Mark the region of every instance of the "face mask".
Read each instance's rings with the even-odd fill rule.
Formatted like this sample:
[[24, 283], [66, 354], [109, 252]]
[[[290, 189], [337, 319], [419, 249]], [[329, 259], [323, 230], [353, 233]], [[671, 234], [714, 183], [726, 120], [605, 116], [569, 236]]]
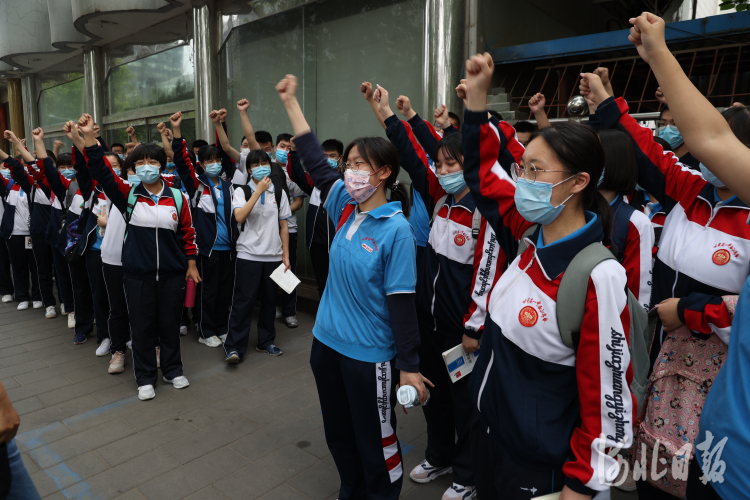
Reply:
[[123, 154], [118, 154], [118, 156], [122, 162], [124, 159], [124, 158]]
[[448, 174], [442, 175], [438, 175], [438, 179], [440, 184], [445, 191], [449, 194], [454, 194], [462, 192], [466, 188], [466, 184], [463, 175], [463, 171], [459, 171]]
[[120, 176], [121, 171], [120, 168], [113, 168], [113, 172], [118, 176]]
[[276, 158], [278, 162], [282, 164], [286, 164], [287, 163], [288, 155], [288, 151], [281, 149], [277, 149], [276, 154]]
[[8, 169], [0, 169], [0, 173], [4, 178], [9, 179], [10, 177], [10, 170]]
[[251, 150], [248, 148], [241, 148], [241, 154], [245, 154], [245, 155], [249, 154]]
[[333, 160], [335, 159], [328, 158], [327, 160], [330, 167], [335, 169], [338, 168], [338, 160]]
[[253, 178], [259, 181], [271, 174], [271, 170], [270, 165], [262, 165], [251, 169]]
[[530, 222], [546, 225], [554, 221], [565, 207], [565, 203], [574, 195], [572, 194], [557, 207], [553, 206], [550, 202], [553, 188], [561, 184], [574, 177], [574, 175], [554, 185], [549, 183], [536, 181], [537, 182], [531, 183], [522, 178], [518, 179], [514, 198], [516, 206], [521, 216], [525, 219]]
[[139, 176], [137, 175], [128, 175], [128, 182], [133, 185], [139, 185], [141, 182], [141, 180]]
[[370, 198], [382, 181], [376, 186], [371, 185], [368, 178], [378, 172], [376, 171], [371, 173], [364, 171], [355, 171], [348, 168], [345, 173], [345, 188], [347, 192], [353, 199], [359, 203], [361, 203]]
[[206, 164], [204, 165], [204, 169], [206, 173], [209, 177], [218, 177], [221, 172], [221, 164], [219, 163], [213, 162], [215, 163]]
[[699, 167], [702, 174], [705, 180], [711, 184], [717, 187], [725, 187], [725, 184], [723, 183], [712, 173], [701, 163], [700, 163]]
[[152, 165], [145, 165], [136, 167], [136, 173], [137, 175], [143, 183], [149, 184], [153, 183], [157, 181], [159, 177], [159, 167]]
[[166, 169], [168, 170], [172, 170], [176, 168], [176, 167], [175, 163], [171, 162], [167, 162], [166, 165]]
[[681, 134], [675, 125], [668, 125], [659, 128], [659, 137], [663, 139], [669, 143], [672, 148], [675, 148], [682, 144], [684, 141]]
[[60, 170], [60, 172], [66, 179], [70, 180], [76, 177], [76, 171], [73, 169], [64, 169]]
[[274, 152], [267, 152], [268, 156], [270, 157], [271, 161], [275, 161], [276, 159], [276, 153]]

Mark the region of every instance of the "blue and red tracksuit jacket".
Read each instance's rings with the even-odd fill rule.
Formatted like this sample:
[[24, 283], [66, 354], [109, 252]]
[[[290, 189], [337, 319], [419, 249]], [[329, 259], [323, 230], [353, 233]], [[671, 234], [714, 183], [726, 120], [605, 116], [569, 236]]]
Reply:
[[[556, 318], [556, 298], [562, 276], [575, 255], [589, 244], [602, 241], [604, 234], [598, 215], [587, 212], [585, 226], [567, 237], [544, 247], [540, 227], [526, 241], [528, 248], [511, 263], [491, 292], [484, 330], [482, 352], [473, 371], [471, 383], [477, 414], [492, 439], [507, 455], [528, 468], [562, 468], [566, 485], [578, 493], [593, 495], [610, 487], [599, 479], [618, 462], [603, 451], [625, 440], [627, 448], [632, 441], [636, 402], [629, 390], [632, 374], [628, 345], [630, 325], [627, 303], [627, 280], [624, 268], [614, 260], [603, 261], [593, 271], [589, 279], [586, 302], [578, 349], [574, 351], [562, 342]], [[466, 111], [463, 129], [464, 175], [480, 210], [491, 226], [510, 229], [518, 239], [533, 225], [518, 213], [514, 200], [515, 186], [498, 159], [514, 146], [515, 130], [505, 122], [490, 123], [485, 112]], [[613, 408], [607, 408], [606, 401], [613, 401]]]
[[[666, 152], [655, 141], [651, 130], [638, 124], [630, 114], [628, 106], [624, 99], [609, 98], [600, 105], [589, 123], [596, 128], [613, 128], [625, 131], [634, 141], [639, 169], [639, 184], [658, 199], [667, 215], [664, 224], [654, 265], [651, 307], [668, 298], [680, 298], [677, 311], [680, 318], [697, 337], [704, 338], [714, 332], [728, 344], [731, 328], [731, 318], [720, 296], [739, 294], [750, 272], [750, 227], [746, 223], [750, 214], [750, 208], [735, 196], [723, 201], [718, 199], [715, 187], [703, 179], [699, 172], [681, 164], [672, 152]], [[657, 358], [664, 335], [660, 327], [651, 350], [652, 361]]]

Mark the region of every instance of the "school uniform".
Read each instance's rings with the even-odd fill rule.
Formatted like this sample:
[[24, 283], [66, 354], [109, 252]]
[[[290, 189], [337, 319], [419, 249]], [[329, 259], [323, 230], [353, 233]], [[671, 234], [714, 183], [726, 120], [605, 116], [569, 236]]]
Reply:
[[124, 216], [113, 202], [109, 198], [105, 208], [107, 215], [107, 226], [102, 238], [101, 247], [102, 272], [109, 305], [108, 328], [111, 344], [110, 350], [111, 354], [118, 352], [125, 352], [127, 342], [131, 336], [129, 318], [124, 286], [124, 275], [122, 265], [122, 255], [126, 226]]
[[161, 346], [160, 365], [163, 376], [169, 380], [183, 375], [179, 334], [185, 291], [185, 278], [189, 261], [196, 258], [195, 232], [188, 203], [180, 192], [181, 201], [177, 200], [171, 188], [162, 179], [162, 190], [156, 195], [150, 193], [142, 183], [134, 187], [113, 174], [103, 159], [103, 150], [98, 146], [86, 147], [90, 173], [121, 213], [128, 213], [128, 198], [132, 189], [135, 200], [133, 204], [122, 254], [123, 274], [131, 329], [134, 369], [138, 386], [155, 385], [157, 378], [156, 354], [154, 348], [157, 344]]
[[[11, 275], [11, 267], [7, 244], [6, 240], [0, 238], [0, 295], [13, 295], [14, 293], [13, 283]], [[0, 200], [0, 220], [1, 222], [4, 215], [6, 200], [4, 194]], [[5, 176], [9, 179], [11, 179], [10, 170], [5, 170]], [[3, 192], [8, 193], [7, 189]], [[0, 177], [4, 174], [0, 173]]]
[[[601, 262], [590, 275], [578, 350], [573, 351], [562, 342], [556, 319], [556, 297], [561, 278], [571, 260], [589, 244], [602, 241], [604, 233], [600, 217], [586, 211], [586, 224], [577, 231], [549, 245], [544, 245], [542, 225], [526, 241], [528, 248], [513, 261], [492, 290], [484, 330], [482, 352], [472, 373], [473, 400], [479, 420], [471, 439], [477, 467], [477, 489], [479, 498], [527, 499], [560, 491], [564, 485], [579, 493], [592, 496], [610, 487], [599, 479], [610, 468], [616, 470], [617, 462], [602, 451], [624, 441], [626, 449], [633, 440], [633, 424], [637, 406], [629, 387], [632, 377], [627, 341], [630, 327], [626, 292], [627, 280], [624, 268], [612, 260]], [[514, 147], [515, 130], [506, 123], [490, 124], [486, 112], [466, 111], [463, 131], [464, 175], [481, 211], [491, 225], [511, 228], [518, 239], [533, 225], [521, 216], [515, 207], [515, 186], [497, 159], [506, 147]], [[601, 402], [611, 398], [619, 402], [614, 411]], [[614, 360], [612, 348], [617, 350], [618, 359]]]
[[172, 142], [176, 168], [194, 211], [194, 221], [199, 252], [197, 266], [202, 279], [196, 300], [201, 311], [198, 327], [201, 338], [219, 337], [227, 332], [229, 310], [234, 282], [234, 267], [231, 256], [232, 242], [236, 235], [236, 230], [231, 221], [233, 188], [229, 182], [220, 178], [217, 185], [205, 174], [197, 175], [188, 154], [185, 140], [176, 138]]
[[[297, 270], [298, 229], [296, 212], [292, 212], [292, 215], [287, 220], [289, 235], [289, 249], [290, 271], [296, 274]], [[285, 318], [296, 315], [297, 311], [296, 307], [297, 303], [297, 291], [296, 288], [289, 294], [282, 290], [281, 295], [281, 305], [282, 314]], [[287, 184], [289, 191], [289, 200], [290, 204], [298, 198], [303, 198], [307, 196], [298, 185], [289, 178], [287, 169], [284, 170], [287, 177]]]
[[[279, 233], [279, 221], [291, 218], [288, 198], [282, 195], [278, 206], [272, 183], [268, 190], [261, 194], [244, 223], [238, 223], [239, 234], [236, 244], [235, 276], [227, 336], [223, 346], [227, 355], [234, 351], [242, 358], [246, 354], [249, 338], [249, 333], [254, 306], [258, 297], [260, 301], [260, 310], [258, 322], [258, 337], [257, 348], [263, 350], [275, 342], [275, 308], [274, 303], [276, 284], [270, 277], [271, 273], [282, 264], [283, 252], [282, 243]], [[244, 206], [247, 200], [244, 189], [236, 188], [232, 202], [233, 218], [235, 210]], [[247, 185], [253, 194], [258, 186], [252, 177]]]

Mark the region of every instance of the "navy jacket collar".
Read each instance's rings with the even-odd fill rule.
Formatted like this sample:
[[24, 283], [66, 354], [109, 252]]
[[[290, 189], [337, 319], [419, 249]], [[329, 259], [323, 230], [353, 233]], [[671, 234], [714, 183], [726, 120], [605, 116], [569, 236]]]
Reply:
[[[716, 190], [715, 186], [707, 182], [706, 184], [700, 192], [699, 197], [706, 200], [710, 204], [712, 208], [715, 208], [717, 204], [720, 200], [716, 197]], [[738, 197], [735, 196], [727, 202], [722, 204], [722, 206], [731, 207], [744, 208], [748, 208], [746, 204], [741, 201]]]
[[574, 257], [584, 248], [593, 242], [602, 242], [604, 234], [601, 218], [590, 212], [586, 212], [587, 225], [583, 227], [580, 233], [539, 249], [536, 244], [540, 236], [541, 226], [531, 235], [530, 239], [535, 248], [536, 255], [543, 270], [549, 279], [554, 280], [564, 272]]

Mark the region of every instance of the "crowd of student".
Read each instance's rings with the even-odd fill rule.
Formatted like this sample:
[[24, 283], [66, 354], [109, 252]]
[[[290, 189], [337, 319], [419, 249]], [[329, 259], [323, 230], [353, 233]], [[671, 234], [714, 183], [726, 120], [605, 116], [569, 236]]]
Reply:
[[[623, 98], [615, 96], [605, 68], [581, 75], [580, 88], [592, 112], [588, 124], [548, 122], [542, 94], [528, 102], [537, 122], [509, 124], [485, 108], [494, 66], [489, 54], [470, 57], [456, 95], [464, 101], [464, 121], [440, 105], [429, 122], [418, 115], [405, 95], [392, 100], [387, 89], [364, 82], [359, 89], [388, 136], [318, 142], [296, 100], [297, 78], [288, 74], [276, 87], [294, 134], [253, 131], [244, 99], [237, 103], [244, 135], [238, 150], [227, 140], [226, 109], [210, 112], [217, 131], [214, 146], [197, 140], [189, 150], [180, 132], [181, 112], [159, 127], [163, 144], [106, 145], [89, 114], [64, 127], [74, 145], [70, 154], [45, 151], [42, 129], [34, 130], [35, 157], [10, 131], [5, 134], [21, 154], [16, 158], [0, 151], [4, 215], [0, 227], [0, 292], [3, 302], [19, 301], [18, 308], [46, 308], [47, 318], [56, 317], [54, 285], [77, 344], [86, 342], [96, 322], [98, 355], [111, 354], [109, 373], [124, 371], [126, 346], [131, 341], [139, 399], [153, 399], [160, 366], [164, 382], [186, 388], [179, 341], [194, 321], [202, 344], [225, 348], [227, 364], [238, 363], [246, 354], [254, 306], [260, 302], [256, 350], [276, 356], [274, 319], [296, 327], [295, 294], [282, 294], [280, 315], [275, 308], [276, 286], [270, 275], [277, 267], [295, 271], [297, 250], [296, 212], [309, 195], [305, 236], [321, 296], [310, 360], [321, 404], [326, 440], [341, 477], [340, 498], [397, 499], [402, 488], [403, 468], [396, 422], [396, 387], [409, 385], [417, 389], [427, 425], [426, 457], [408, 475], [420, 484], [452, 472], [454, 481], [442, 499], [528, 499], [560, 491], [560, 499], [608, 498], [610, 488], [637, 489], [640, 499], [747, 498], [750, 476], [743, 454], [749, 449], [747, 327], [743, 313], [750, 271], [749, 184], [750, 109], [740, 105], [719, 113], [691, 84], [664, 43], [664, 21], [650, 13], [632, 19], [631, 39], [661, 85], [656, 97], [664, 104], [657, 134], [636, 122]], [[452, 381], [442, 355], [460, 344], [466, 353], [480, 353], [469, 376]], [[191, 313], [183, 305], [189, 279], [199, 286]], [[658, 453], [674, 462], [665, 475], [656, 471]], [[409, 191], [398, 179], [402, 167], [411, 179]]]

